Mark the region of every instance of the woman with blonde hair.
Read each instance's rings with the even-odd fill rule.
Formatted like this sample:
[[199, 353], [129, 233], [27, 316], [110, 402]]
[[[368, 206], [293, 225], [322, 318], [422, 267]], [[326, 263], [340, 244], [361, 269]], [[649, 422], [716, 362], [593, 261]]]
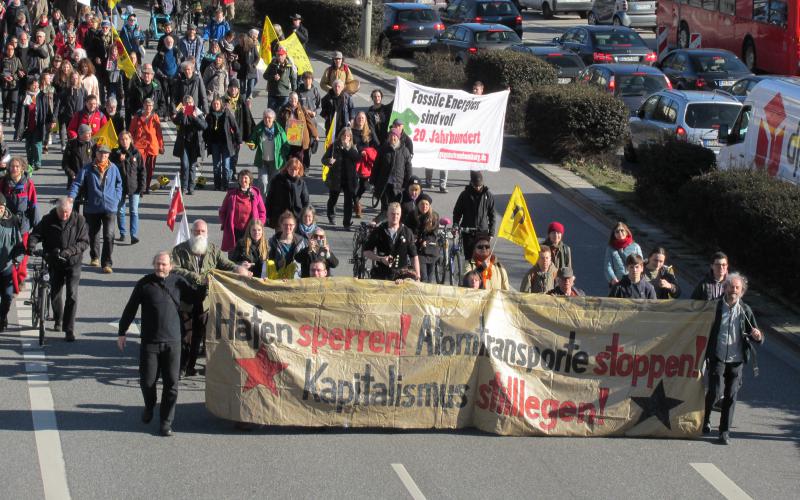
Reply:
[[231, 260], [238, 264], [250, 263], [250, 270], [254, 277], [262, 278], [266, 277], [266, 264], [269, 254], [269, 247], [268, 240], [265, 234], [265, 227], [262, 221], [257, 218], [254, 218], [248, 223], [245, 234], [237, 243], [231, 255]]
[[81, 76], [81, 83], [86, 92], [87, 95], [101, 96], [100, 91], [99, 82], [95, 74], [95, 68], [93, 63], [88, 58], [84, 57], [78, 61], [76, 69]]
[[377, 156], [377, 151], [380, 145], [376, 131], [370, 127], [366, 113], [362, 111], [355, 116], [352, 128], [353, 134], [353, 141], [360, 154], [360, 159], [356, 166], [358, 178], [358, 186], [355, 194], [354, 207], [355, 217], [360, 218], [363, 212], [363, 208], [360, 202], [360, 200], [367, 188], [374, 163]]

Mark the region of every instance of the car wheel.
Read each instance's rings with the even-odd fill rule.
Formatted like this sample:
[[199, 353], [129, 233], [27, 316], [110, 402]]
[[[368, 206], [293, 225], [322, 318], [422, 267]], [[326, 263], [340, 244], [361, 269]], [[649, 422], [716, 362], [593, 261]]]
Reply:
[[552, 9], [548, 3], [544, 3], [542, 6], [542, 14], [545, 19], [552, 19], [553, 17], [553, 13]]
[[755, 71], [756, 67], [756, 53], [755, 46], [752, 40], [748, 38], [745, 42], [743, 50], [743, 61], [748, 68], [751, 72]]
[[597, 21], [595, 14], [593, 12], [589, 12], [587, 18], [587, 24], [590, 25], [596, 25], [598, 24]]
[[623, 147], [623, 156], [625, 160], [631, 163], [637, 162], [636, 153], [632, 143], [630, 141]]
[[690, 35], [688, 25], [682, 22], [678, 34], [678, 44], [679, 48], [683, 48], [684, 49], [689, 47], [690, 39]]

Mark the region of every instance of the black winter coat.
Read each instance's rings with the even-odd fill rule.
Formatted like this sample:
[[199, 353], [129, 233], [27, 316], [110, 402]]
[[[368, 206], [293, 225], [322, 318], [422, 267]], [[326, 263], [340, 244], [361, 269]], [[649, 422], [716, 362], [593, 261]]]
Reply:
[[174, 122], [177, 128], [177, 135], [173, 151], [173, 155], [180, 159], [184, 151], [187, 151], [190, 157], [200, 158], [203, 154], [205, 150], [203, 138], [203, 132], [207, 127], [207, 123], [203, 114], [201, 113], [197, 116], [186, 116], [182, 111], [175, 116]]
[[60, 90], [55, 94], [54, 105], [54, 113], [59, 123], [68, 124], [74, 114], [84, 108], [84, 101], [86, 97], [86, 91], [82, 86], [76, 89], [69, 87], [64, 88]]
[[[55, 268], [69, 267], [81, 264], [83, 254], [89, 246], [88, 227], [83, 216], [74, 210], [68, 220], [62, 223], [57, 213], [58, 209], [54, 208], [40, 220], [30, 233], [28, 244], [28, 248], [32, 249], [36, 247], [37, 243], [41, 242], [50, 267]], [[61, 256], [66, 259], [66, 265], [56, 258], [59, 251]]]
[[[32, 134], [32, 139], [37, 142], [42, 142], [50, 131], [50, 125], [54, 120], [53, 114], [48, 96], [43, 92], [38, 92], [36, 99], [36, 110], [35, 117], [36, 121], [33, 129], [30, 133]], [[21, 93], [18, 99], [17, 113], [15, 119], [15, 129], [14, 140], [19, 141], [29, 136], [28, 127], [29, 114], [27, 107], [24, 103], [26, 93]]]
[[384, 143], [388, 135], [388, 125], [392, 110], [392, 103], [387, 104], [383, 103], [377, 107], [371, 106], [365, 110], [368, 123], [371, 129], [376, 132], [380, 144]]
[[327, 177], [326, 184], [331, 191], [338, 191], [342, 192], [355, 193], [358, 188], [358, 175], [356, 171], [356, 165], [362, 156], [354, 145], [348, 151], [338, 143], [328, 148], [323, 158], [323, 163], [328, 165], [327, 161], [331, 158], [335, 160], [333, 164], [329, 165], [330, 169]]
[[393, 189], [395, 196], [399, 196], [409, 183], [412, 174], [411, 155], [409, 151], [401, 145], [396, 151], [389, 143], [385, 143], [380, 149], [370, 177], [370, 183], [374, 186], [378, 193], [382, 193], [386, 189]]
[[119, 336], [124, 335], [135, 317], [138, 309], [141, 305], [141, 343], [180, 343], [182, 336], [182, 323], [180, 315], [180, 302], [193, 303], [202, 298], [203, 292], [196, 289], [184, 278], [173, 272], [165, 278], [161, 278], [152, 273], [145, 276], [137, 282], [124, 309], [119, 322]]
[[277, 228], [280, 216], [287, 210], [292, 212], [298, 219], [303, 208], [309, 205], [309, 193], [305, 181], [302, 177], [292, 178], [283, 170], [268, 184], [268, 191], [266, 199], [266, 205], [268, 225], [273, 228]]
[[487, 232], [491, 235], [495, 235], [495, 222], [496, 216], [494, 208], [494, 199], [492, 194], [486, 186], [482, 186], [481, 190], [476, 192], [469, 184], [459, 196], [453, 210], [453, 223], [468, 228], [474, 228], [482, 232]]
[[[240, 145], [243, 140], [250, 138], [255, 127], [255, 123], [253, 119], [251, 111], [244, 100], [240, 97], [236, 100], [235, 110], [232, 111], [237, 125], [239, 129], [240, 137], [237, 147]], [[232, 99], [228, 96], [225, 97], [225, 102], [229, 109], [231, 109], [232, 103]]]
[[[110, 157], [110, 161], [118, 166], [123, 179], [123, 196], [127, 196], [131, 194], [141, 194], [145, 189], [145, 171], [144, 162], [140, 153], [132, 143], [126, 151], [121, 145], [113, 150]], [[120, 159], [124, 153], [125, 159]]]
[[[261, 275], [264, 265], [265, 260], [260, 257], [258, 245], [252, 242], [250, 246], [249, 251], [245, 252], [245, 244], [250, 235], [247, 235], [239, 240], [230, 256], [230, 260], [237, 264], [241, 264], [244, 262], [249, 262], [253, 264], [250, 270], [253, 272], [253, 276], [261, 278], [266, 277]], [[262, 235], [262, 239], [267, 236]]]
[[718, 282], [713, 275], [713, 271], [709, 271], [699, 283], [695, 287], [690, 298], [693, 300], [702, 300], [709, 301], [718, 299], [724, 295], [724, 286], [725, 280]]
[[91, 162], [93, 146], [91, 139], [87, 142], [83, 142], [77, 137], [68, 141], [65, 147], [65, 151], [62, 157], [62, 168], [69, 179], [73, 181], [80, 169]]
[[203, 136], [208, 152], [211, 153], [211, 144], [224, 144], [227, 156], [232, 156], [236, 153], [236, 148], [242, 141], [240, 130], [233, 114], [229, 109], [223, 108], [222, 112], [218, 116], [212, 111], [206, 116], [207, 128], [203, 131]]
[[179, 73], [178, 77], [173, 81], [172, 98], [174, 105], [181, 103], [184, 96], [189, 95], [193, 97], [194, 101], [194, 105], [205, 113], [207, 113], [209, 108], [209, 104], [207, 100], [206, 89], [202, 79], [197, 73], [193, 73], [192, 77], [188, 79], [184, 74]]
[[154, 102], [154, 112], [162, 119], [167, 115], [165, 95], [160, 83], [154, 79], [150, 84], [146, 84], [139, 77], [133, 76], [128, 87], [126, 112], [128, 120], [132, 120], [136, 113], [143, 108], [145, 98], [151, 98]]

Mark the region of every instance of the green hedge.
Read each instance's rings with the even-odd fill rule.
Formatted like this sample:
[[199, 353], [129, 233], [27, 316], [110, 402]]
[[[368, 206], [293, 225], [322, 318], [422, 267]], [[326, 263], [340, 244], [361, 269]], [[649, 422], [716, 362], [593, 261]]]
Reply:
[[639, 163], [631, 170], [636, 180], [635, 191], [642, 204], [661, 215], [669, 216], [674, 215], [674, 203], [676, 194], [683, 185], [693, 178], [716, 169], [716, 155], [710, 150], [699, 145], [671, 138], [665, 144], [649, 144], [642, 147], [637, 151]]
[[[307, 27], [311, 45], [328, 50], [339, 50], [348, 56], [355, 56], [359, 53], [361, 36], [360, 32], [362, 9], [352, 0], [266, 0], [257, 2], [257, 9], [262, 25], [264, 16], [269, 16], [273, 24], [280, 24], [286, 34], [291, 22], [288, 17], [296, 13], [303, 15], [303, 24]], [[372, 51], [378, 52], [378, 40], [383, 24], [383, 1], [373, 1], [372, 28]]]
[[416, 67], [414, 70], [414, 79], [416, 83], [427, 86], [439, 88], [455, 89], [466, 90], [466, 78], [463, 65], [455, 62], [449, 55], [440, 53], [429, 53], [419, 52], [414, 55]]
[[587, 85], [555, 85], [537, 87], [528, 100], [525, 115], [527, 136], [537, 152], [555, 161], [560, 161], [570, 158], [607, 158], [621, 145], [627, 133], [628, 121], [628, 112], [621, 101], [602, 89]]
[[759, 171], [738, 171], [713, 172], [694, 178], [681, 188], [675, 208], [680, 211], [687, 232], [710, 249], [721, 249], [729, 255], [733, 266], [764, 280], [775, 291], [781, 290], [790, 296], [798, 298], [797, 265], [800, 260], [800, 186], [774, 179]]

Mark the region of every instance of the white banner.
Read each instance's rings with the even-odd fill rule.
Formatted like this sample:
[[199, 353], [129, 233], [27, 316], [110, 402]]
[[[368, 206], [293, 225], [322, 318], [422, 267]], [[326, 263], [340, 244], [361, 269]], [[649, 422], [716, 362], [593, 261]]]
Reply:
[[503, 142], [503, 129], [509, 90], [483, 95], [475, 95], [460, 90], [440, 89], [419, 85], [397, 77], [392, 116], [389, 122], [399, 119], [403, 122], [405, 131], [414, 143], [414, 166], [442, 170], [480, 170], [499, 171]]

